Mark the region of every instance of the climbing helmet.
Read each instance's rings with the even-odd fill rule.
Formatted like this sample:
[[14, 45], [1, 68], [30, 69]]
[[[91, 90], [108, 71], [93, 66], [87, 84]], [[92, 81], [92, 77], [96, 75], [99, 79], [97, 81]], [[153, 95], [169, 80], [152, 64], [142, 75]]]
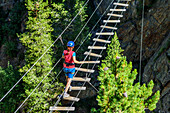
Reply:
[[67, 44], [68, 47], [74, 47], [74, 42], [73, 41], [69, 41]]

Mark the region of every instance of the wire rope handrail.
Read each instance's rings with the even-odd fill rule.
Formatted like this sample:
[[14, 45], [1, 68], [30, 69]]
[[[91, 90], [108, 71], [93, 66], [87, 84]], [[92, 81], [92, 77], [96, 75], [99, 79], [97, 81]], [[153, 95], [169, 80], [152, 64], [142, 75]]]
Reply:
[[[38, 87], [42, 82], [51, 72], [54, 68], [55, 66], [56, 68], [56, 65], [61, 61], [61, 57], [54, 66], [49, 72], [42, 80], [34, 89], [30, 94], [23, 102], [17, 109], [15, 112], [17, 112], [26, 101], [32, 94], [35, 90], [35, 89], [39, 88]], [[77, 36], [75, 40], [76, 41], [78, 37], [81, 33], [85, 27], [92, 17], [97, 10], [99, 6], [100, 6], [103, 1], [104, 0], [101, 0], [101, 1], [98, 5], [95, 10], [92, 14], [91, 16], [83, 27], [79, 34]], [[86, 39], [88, 37], [87, 35]], [[83, 44], [82, 42], [81, 46]], [[60, 37], [60, 36], [59, 35], [59, 37]], [[80, 47], [80, 46], [79, 45], [79, 47]], [[79, 48], [78, 47], [78, 49], [79, 49]]]
[[[80, 90], [77, 95], [76, 98], [78, 97], [81, 92], [81, 90]], [[72, 102], [71, 106], [69, 107], [72, 107], [75, 102]], [[94, 64], [92, 68], [93, 70], [96, 64]], [[86, 82], [87, 81], [84, 82], [82, 87], [84, 87], [84, 86]], [[101, 55], [103, 51], [102, 49], [100, 55]], [[90, 73], [89, 73], [88, 77], [92, 74]], [[111, 36], [109, 36], [108, 40], [109, 40]], [[116, 23], [115, 26], [116, 28], [116, 25], [119, 23]], [[120, 13], [123, 14], [123, 11]], [[98, 56], [97, 61], [99, 58]], [[127, 3], [129, 2], [128, 0]], [[105, 46], [107, 45], [106, 43]], [[68, 110], [67, 113], [69, 112]], [[112, 31], [114, 31], [113, 29]], [[119, 18], [120, 20], [120, 17]]]
[[54, 44], [50, 44], [52, 45], [47, 49], [46, 50], [41, 56], [40, 58], [39, 56], [39, 58], [30, 68], [27, 72], [23, 75], [22, 76], [16, 83], [17, 84], [13, 85], [13, 87], [0, 99], [0, 103], [13, 89], [14, 89], [18, 83], [22, 80], [24, 76], [26, 76], [28, 72], [32, 69], [39, 60], [46, 54], [49, 50], [57, 41], [64, 33], [72, 23], [77, 17], [81, 12], [87, 4], [89, 1], [90, 0], [87, 0], [85, 4], [84, 5], [72, 20], [68, 25], [58, 37], [53, 43]]
[[[61, 99], [61, 98], [64, 93], [64, 90], [63, 92], [57, 101], [54, 106], [57, 106], [59, 102]], [[81, 64], [78, 69], [74, 75], [75, 76], [76, 76], [79, 70], [79, 68], [83, 65]], [[87, 54], [83, 61], [85, 61], [89, 55], [90, 54]], [[104, 28], [103, 27], [100, 33], [103, 32]], [[93, 47], [96, 43], [96, 41], [95, 41], [92, 46]], [[111, 17], [110, 15], [109, 18], [107, 19], [108, 21]], [[117, 6], [117, 5], [113, 8], [115, 9]], [[106, 22], [104, 26], [106, 26], [107, 22]], [[98, 39], [100, 36], [100, 35], [96, 38]], [[51, 110], [50, 113], [52, 113], [53, 110]], [[111, 3], [112, 4], [114, 1], [111, 2]], [[91, 54], [91, 49], [90, 52]], [[119, 3], [119, 0], [118, 1]], [[112, 12], [113, 14], [113, 11]]]
[[[76, 98], [78, 97], [81, 92], [81, 90], [80, 90], [77, 95]], [[72, 107], [75, 102], [72, 102], [72, 103], [70, 107]], [[96, 64], [94, 64], [92, 68], [93, 70]], [[84, 86], [86, 82], [87, 81], [84, 82], [82, 87], [84, 87]], [[103, 50], [101, 50], [100, 55], [102, 54]], [[110, 37], [106, 40], [109, 40], [111, 36], [108, 36]], [[92, 74], [90, 73], [89, 73], [88, 77]], [[116, 27], [118, 23], [116, 23], [115, 26]], [[123, 14], [123, 11], [120, 13]], [[98, 56], [97, 61], [99, 58]], [[129, 2], [128, 0], [127, 3]], [[107, 45], [106, 43], [105, 46]], [[67, 113], [69, 112], [68, 110]], [[114, 31], [113, 29], [112, 31]], [[125, 8], [124, 7], [124, 9], [125, 9]], [[119, 18], [120, 20], [120, 17]]]
[[[77, 52], [84, 43], [88, 37], [89, 35], [94, 29], [100, 21], [105, 14], [108, 9], [110, 8], [111, 4], [110, 4], [102, 15], [103, 16], [100, 16], [99, 20], [98, 20], [89, 33], [80, 45], [77, 49], [76, 52]], [[57, 76], [56, 75], [55, 80], [61, 72], [63, 70], [61, 69]], [[47, 90], [46, 88], [45, 93]], [[52, 84], [54, 82], [53, 80]], [[31, 111], [30, 109], [29, 113]], [[37, 102], [34, 104], [35, 105]]]

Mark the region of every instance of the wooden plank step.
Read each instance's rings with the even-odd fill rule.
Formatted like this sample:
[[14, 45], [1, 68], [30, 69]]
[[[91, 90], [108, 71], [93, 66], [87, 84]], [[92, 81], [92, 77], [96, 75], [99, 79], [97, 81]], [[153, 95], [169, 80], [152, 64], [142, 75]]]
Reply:
[[110, 9], [110, 11], [126, 11], [126, 9]]
[[129, 6], [129, 4], [119, 3], [113, 3], [114, 5], [125, 6], [125, 7]]
[[96, 46], [89, 46], [88, 49], [106, 49], [106, 47]]
[[120, 23], [120, 20], [103, 20], [104, 23]]
[[111, 41], [109, 41], [101, 39], [94, 38], [93, 41], [96, 41], [106, 43], [111, 43]]
[[108, 13], [107, 15], [110, 16], [119, 17], [123, 17], [123, 15], [115, 14]]
[[96, 33], [96, 35], [114, 35], [114, 32], [104, 32], [102, 33]]
[[76, 70], [84, 72], [94, 73], [95, 70], [82, 68], [75, 67], [75, 71]]
[[87, 52], [85, 52], [84, 55], [87, 55], [97, 57], [101, 57], [103, 56], [95, 53]]
[[71, 90], [86, 90], [86, 87], [79, 87], [77, 86], [73, 87], [72, 85]]
[[75, 109], [75, 107], [57, 107], [51, 106], [49, 110], [53, 110], [62, 111], [74, 111]]
[[73, 77], [72, 81], [79, 81], [84, 82], [88, 82], [92, 79], [91, 78], [87, 78], [77, 77]]
[[74, 101], [78, 102], [80, 99], [81, 98], [77, 98], [75, 97], [70, 96], [68, 97], [64, 97], [63, 99], [65, 100]]
[[112, 29], [113, 30], [117, 30], [117, 28], [116, 27], [106, 26], [102, 25], [99, 27], [103, 28]]

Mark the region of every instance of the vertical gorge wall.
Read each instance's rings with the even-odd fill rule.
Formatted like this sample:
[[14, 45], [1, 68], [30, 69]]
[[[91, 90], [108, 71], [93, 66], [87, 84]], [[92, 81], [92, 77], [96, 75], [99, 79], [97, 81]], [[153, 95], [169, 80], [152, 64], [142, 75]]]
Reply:
[[[142, 59], [142, 71], [143, 73], [142, 82], [147, 83], [152, 79], [153, 79], [155, 84], [154, 91], [159, 90], [161, 91], [161, 98], [159, 102], [155, 111], [158, 112], [162, 113], [166, 113], [170, 112], [170, 108], [167, 106], [170, 106], [170, 52], [170, 48], [169, 50], [170, 44], [170, 36], [169, 31], [170, 27], [169, 22], [169, 5], [168, 5], [170, 1], [166, 0], [145, 0], [145, 8], [144, 29]], [[141, 18], [142, 8], [142, 0], [132, 0], [128, 9], [124, 14], [124, 18], [121, 18], [121, 23], [118, 27], [118, 33], [117, 33], [121, 43], [121, 47], [125, 50], [123, 55], [127, 56], [128, 60], [133, 62], [133, 67], [139, 69], [140, 50], [141, 28], [141, 22], [142, 16]], [[102, 14], [107, 6], [112, 0], [107, 0], [100, 8], [97, 13]], [[94, 4], [98, 4], [99, 0], [94, 0]]]

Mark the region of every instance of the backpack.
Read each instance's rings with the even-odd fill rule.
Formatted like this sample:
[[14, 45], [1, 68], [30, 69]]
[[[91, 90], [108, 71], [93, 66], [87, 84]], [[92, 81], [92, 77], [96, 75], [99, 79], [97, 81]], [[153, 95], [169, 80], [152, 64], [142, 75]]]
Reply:
[[68, 55], [68, 50], [64, 50], [64, 51], [63, 54], [64, 52], [65, 61], [63, 66], [66, 68], [75, 68], [75, 63], [74, 65], [73, 56], [72, 58], [74, 51], [70, 51]]

